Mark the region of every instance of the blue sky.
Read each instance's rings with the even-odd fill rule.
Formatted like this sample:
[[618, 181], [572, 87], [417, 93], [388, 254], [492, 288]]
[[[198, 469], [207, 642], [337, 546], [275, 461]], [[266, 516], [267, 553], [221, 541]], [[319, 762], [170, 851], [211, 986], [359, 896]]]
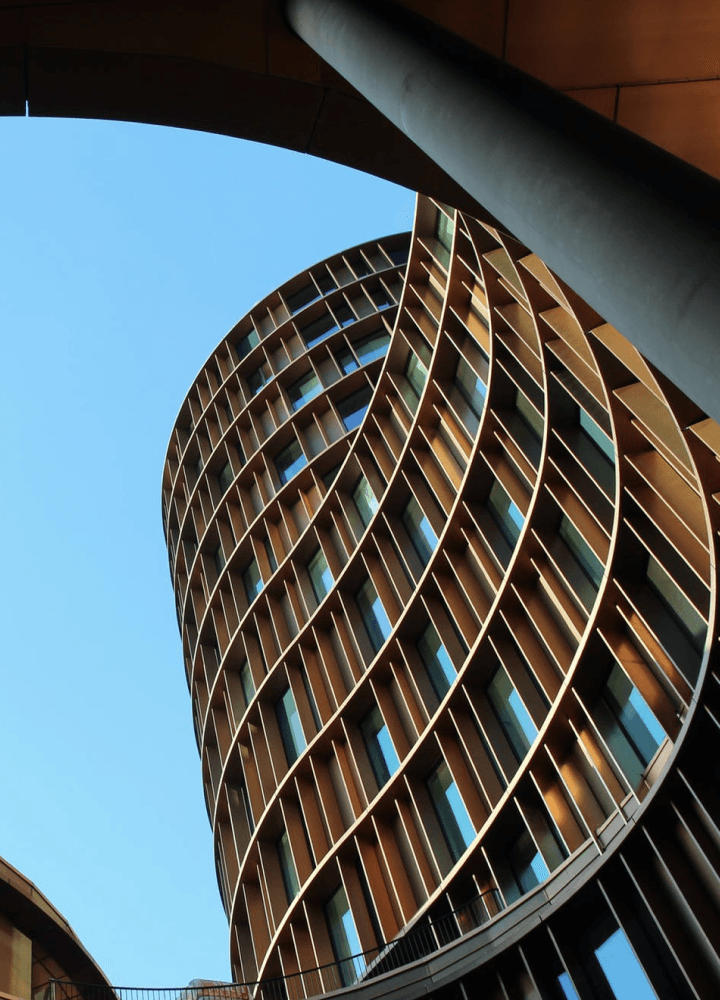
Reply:
[[3, 681], [0, 786], [0, 854], [33, 880], [66, 917], [115, 985], [182, 986], [194, 977], [229, 978], [227, 923], [219, 900], [161, 526], [160, 477], [167, 441], [178, 409], [197, 371], [222, 336], [256, 301], [302, 268], [349, 245], [412, 226], [413, 194], [361, 174], [297, 154], [211, 135], [116, 123], [0, 118], [0, 267], [0, 315], [3, 382], [0, 399], [5, 474], [0, 495], [0, 623]]

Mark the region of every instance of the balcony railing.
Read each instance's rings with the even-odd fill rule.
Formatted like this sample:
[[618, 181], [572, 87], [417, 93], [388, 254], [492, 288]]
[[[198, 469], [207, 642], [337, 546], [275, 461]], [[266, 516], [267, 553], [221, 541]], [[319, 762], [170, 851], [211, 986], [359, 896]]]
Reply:
[[106, 987], [52, 979], [41, 1000], [306, 1000], [373, 979], [425, 958], [485, 923], [503, 908], [497, 889], [489, 889], [463, 906], [417, 925], [397, 939], [367, 951], [343, 958], [330, 964], [275, 978], [245, 983], [221, 983], [204, 980], [193, 980], [188, 986], [180, 988], [152, 988]]

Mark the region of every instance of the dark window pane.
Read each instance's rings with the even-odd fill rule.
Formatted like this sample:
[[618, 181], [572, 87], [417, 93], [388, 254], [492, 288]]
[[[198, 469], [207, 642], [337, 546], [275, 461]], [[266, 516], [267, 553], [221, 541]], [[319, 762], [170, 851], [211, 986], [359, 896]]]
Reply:
[[375, 588], [370, 579], [368, 578], [356, 594], [356, 601], [373, 650], [377, 653], [391, 633], [392, 626]]
[[300, 332], [308, 348], [320, 342], [340, 328], [334, 318], [329, 312], [325, 312], [316, 320], [300, 328]]
[[307, 460], [303, 452], [299, 441], [296, 439], [275, 457], [275, 464], [281, 484], [285, 484], [299, 471], [307, 464]]
[[314, 284], [311, 283], [304, 286], [294, 293], [286, 297], [286, 301], [289, 311], [293, 314], [306, 306], [306, 305], [320, 297], [320, 293]]
[[276, 715], [288, 764], [292, 765], [305, 747], [306, 743], [299, 715], [291, 689], [288, 687], [276, 705]]
[[299, 883], [296, 869], [287, 833], [287, 831], [283, 831], [281, 836], [276, 843], [277, 854], [287, 901], [291, 903], [299, 891]]
[[238, 360], [242, 360], [259, 342], [260, 338], [256, 330], [254, 329], [235, 343], [235, 350]]
[[497, 481], [491, 489], [487, 502], [487, 508], [509, 544], [514, 547], [517, 541], [524, 522], [524, 517], [518, 507], [511, 499], [502, 485]]
[[262, 364], [247, 376], [247, 384], [250, 391], [253, 395], [257, 394], [266, 383], [269, 377], [269, 372], [266, 364]]
[[314, 371], [310, 371], [297, 380], [288, 387], [286, 391], [293, 411], [297, 410], [320, 392], [322, 387], [317, 375]]
[[248, 603], [251, 603], [259, 594], [263, 587], [263, 581], [256, 561], [254, 558], [242, 574], [242, 578]]
[[373, 393], [373, 389], [369, 386], [366, 386], [344, 399], [338, 402], [337, 408], [343, 423], [346, 431], [351, 431], [360, 425], [364, 416]]

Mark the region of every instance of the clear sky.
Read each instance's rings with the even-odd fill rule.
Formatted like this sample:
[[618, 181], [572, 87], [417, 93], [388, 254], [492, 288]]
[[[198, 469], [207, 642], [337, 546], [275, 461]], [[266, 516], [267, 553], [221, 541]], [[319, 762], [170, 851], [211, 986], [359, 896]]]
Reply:
[[35, 883], [67, 918], [114, 985], [182, 986], [195, 977], [229, 979], [228, 930], [219, 899], [161, 525], [159, 480], [170, 430], [186, 391], [216, 343], [255, 302], [301, 269], [349, 245], [412, 226], [413, 195], [376, 179], [308, 157], [221, 137], [137, 124], [0, 118], [0, 314], [3, 384], [0, 393], [4, 475], [0, 492], [0, 628], [3, 670], [0, 785], [0, 853]]

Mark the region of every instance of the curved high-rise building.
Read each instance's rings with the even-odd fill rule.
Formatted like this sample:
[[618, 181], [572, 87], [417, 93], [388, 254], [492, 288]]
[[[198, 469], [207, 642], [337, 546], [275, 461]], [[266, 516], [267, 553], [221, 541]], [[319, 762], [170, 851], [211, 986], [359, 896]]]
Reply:
[[258, 304], [219, 345], [189, 391], [173, 432], [163, 479], [164, 519], [221, 893], [230, 920], [233, 975], [245, 983], [285, 976], [288, 996], [303, 996], [358, 982], [369, 994], [433, 995], [578, 999], [720, 996], [720, 835], [718, 821], [717, 539], [720, 491], [720, 429], [527, 250], [490, 220], [479, 221], [420, 196], [405, 275], [406, 235], [364, 245], [317, 265]]

